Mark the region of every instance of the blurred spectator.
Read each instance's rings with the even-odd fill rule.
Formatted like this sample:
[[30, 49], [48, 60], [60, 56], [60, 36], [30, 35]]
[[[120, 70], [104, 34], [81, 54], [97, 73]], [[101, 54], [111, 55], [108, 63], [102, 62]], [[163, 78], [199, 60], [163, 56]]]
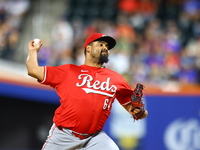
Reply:
[[51, 64], [58, 65], [64, 64], [67, 63], [73, 63], [73, 61], [71, 57], [72, 53], [72, 49], [73, 43], [74, 33], [71, 24], [63, 17], [64, 18], [60, 18], [53, 27], [52, 32], [52, 39], [53, 47], [52, 45], [53, 51], [53, 55], [52, 53], [53, 58], [51, 58]]
[[137, 11], [139, 7], [139, 0], [119, 0], [118, 4], [118, 8], [122, 11], [128, 13], [132, 13]]
[[183, 11], [184, 11], [189, 15], [192, 20], [197, 20], [195, 19], [199, 18], [200, 8], [200, 4], [199, 0], [186, 0], [184, 1], [182, 7], [183, 5]]
[[24, 16], [27, 12], [29, 8], [30, 4], [30, 1], [28, 0], [4, 0], [0, 1], [0, 44], [0, 58], [3, 58], [13, 60], [14, 58], [13, 56], [18, 43], [21, 31], [22, 24], [22, 20]]

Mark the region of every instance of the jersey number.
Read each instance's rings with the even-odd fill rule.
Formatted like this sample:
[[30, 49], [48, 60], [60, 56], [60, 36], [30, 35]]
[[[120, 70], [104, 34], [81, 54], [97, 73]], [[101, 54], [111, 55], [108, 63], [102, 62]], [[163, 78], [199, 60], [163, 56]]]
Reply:
[[112, 102], [111, 100], [107, 99], [105, 99], [103, 109], [106, 110], [110, 110]]

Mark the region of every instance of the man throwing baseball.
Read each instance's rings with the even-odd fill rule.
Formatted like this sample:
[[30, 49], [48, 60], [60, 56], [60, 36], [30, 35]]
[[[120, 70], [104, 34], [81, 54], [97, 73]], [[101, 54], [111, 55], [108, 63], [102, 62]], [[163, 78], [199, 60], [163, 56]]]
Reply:
[[[29, 42], [28, 49], [28, 55], [26, 64], [29, 75], [37, 79], [42, 84], [48, 85], [55, 89], [60, 99], [60, 105], [56, 110], [53, 120], [53, 124], [49, 132], [49, 136], [43, 146], [42, 150], [79, 150], [77, 149], [86, 150], [120, 150], [114, 142], [102, 129], [109, 116], [114, 101], [116, 98], [119, 102], [136, 120], [145, 118], [149, 112], [143, 108], [144, 105], [141, 100], [143, 86], [140, 84], [136, 90], [132, 90], [128, 84], [121, 75], [104, 67], [103, 64], [108, 62], [108, 57], [112, 48], [116, 45], [116, 41], [112, 37], [99, 33], [94, 33], [86, 39], [84, 46], [85, 60], [84, 64], [79, 66], [72, 64], [65, 64], [57, 67], [49, 66], [38, 66], [37, 55], [42, 45], [42, 40], [35, 44], [33, 40]], [[134, 103], [140, 101], [135, 105]]]

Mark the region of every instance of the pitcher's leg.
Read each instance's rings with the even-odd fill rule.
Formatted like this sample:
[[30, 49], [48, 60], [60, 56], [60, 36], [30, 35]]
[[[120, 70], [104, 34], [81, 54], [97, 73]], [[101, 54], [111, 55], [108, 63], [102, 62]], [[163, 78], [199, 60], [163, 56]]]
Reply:
[[94, 137], [91, 138], [85, 147], [85, 149], [83, 150], [119, 150], [119, 149], [115, 142], [103, 131], [102, 130], [99, 134]]
[[46, 141], [43, 146], [42, 150], [71, 150], [80, 149], [78, 148], [82, 147], [84, 141], [81, 140], [73, 136], [69, 130], [63, 130], [63, 131], [57, 128], [58, 127], [54, 124], [51, 128], [49, 132], [49, 135]]

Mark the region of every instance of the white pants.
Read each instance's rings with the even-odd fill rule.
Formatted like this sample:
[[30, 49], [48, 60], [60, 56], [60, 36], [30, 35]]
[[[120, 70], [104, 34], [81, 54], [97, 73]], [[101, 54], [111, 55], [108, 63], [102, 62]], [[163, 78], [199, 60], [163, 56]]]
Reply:
[[46, 141], [43, 146], [42, 150], [119, 150], [118, 146], [114, 143], [114, 141], [103, 131], [102, 131], [97, 135], [92, 137], [92, 136], [85, 139], [81, 140], [73, 135], [71, 130], [63, 128], [63, 130], [58, 129], [56, 125], [54, 124], [53, 124], [49, 132], [49, 135]]

